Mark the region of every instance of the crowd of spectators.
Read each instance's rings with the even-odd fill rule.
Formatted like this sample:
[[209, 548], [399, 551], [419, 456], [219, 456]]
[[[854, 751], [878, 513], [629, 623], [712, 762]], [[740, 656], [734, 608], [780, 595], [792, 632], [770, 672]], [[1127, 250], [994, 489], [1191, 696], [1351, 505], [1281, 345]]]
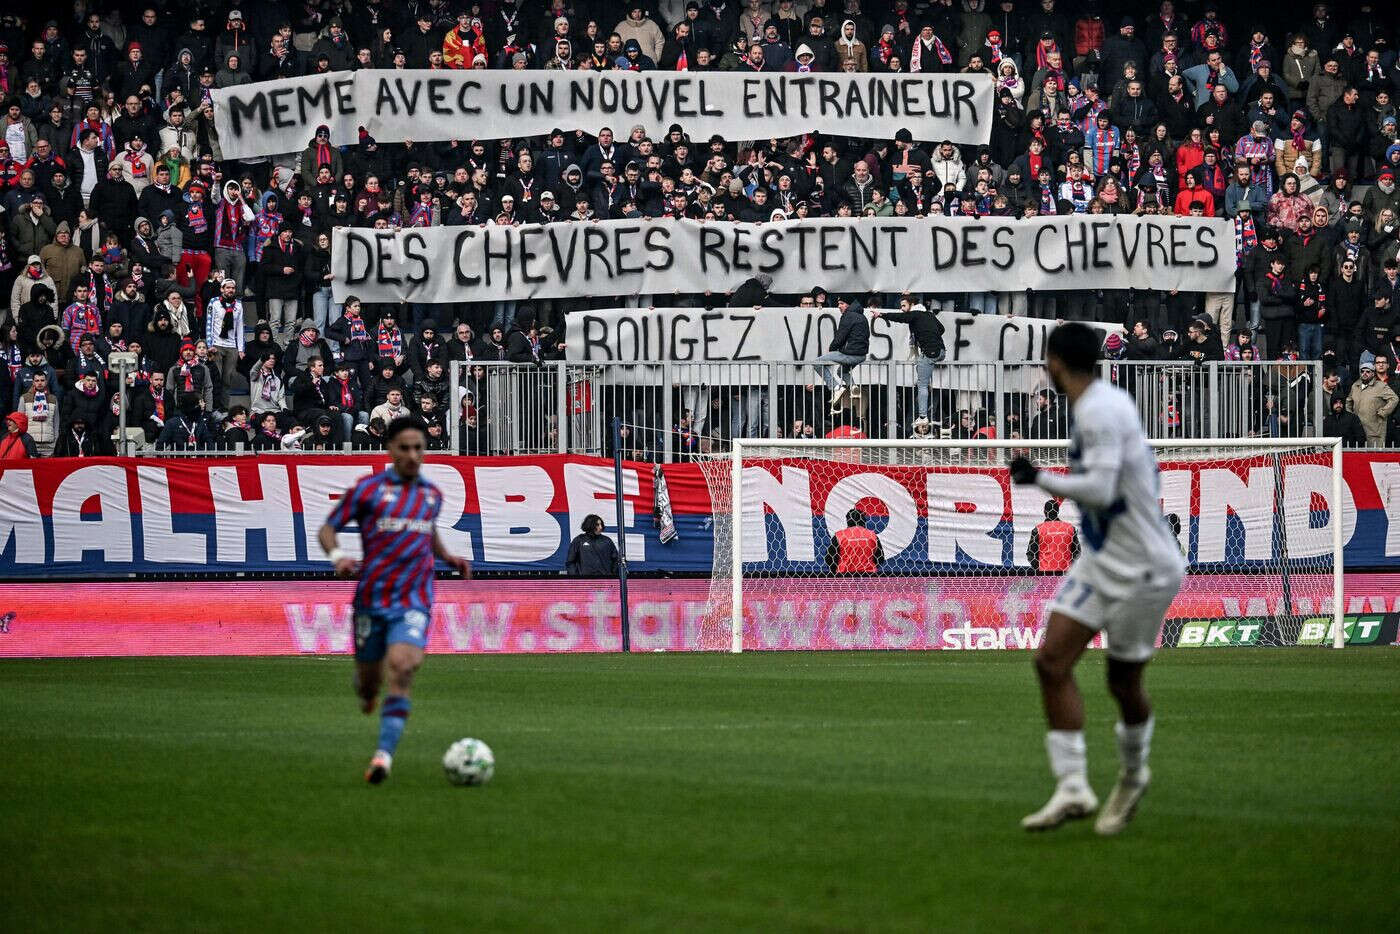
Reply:
[[[447, 400], [443, 371], [454, 360], [541, 362], [562, 355], [562, 321], [572, 309], [615, 299], [390, 306], [331, 301], [329, 232], [341, 224], [384, 228], [548, 222], [614, 217], [707, 218], [762, 222], [798, 216], [1165, 214], [1227, 217], [1234, 225], [1239, 274], [1232, 294], [1164, 293], [1141, 289], [1031, 294], [1014, 290], [910, 296], [922, 307], [1112, 322], [1125, 328], [1119, 351], [1127, 359], [1324, 360], [1344, 413], [1358, 416], [1372, 445], [1394, 439], [1392, 375], [1400, 345], [1400, 211], [1395, 14], [1385, 5], [1311, 6], [1286, 23], [1282, 12], [1168, 0], [1111, 12], [1095, 0], [455, 0], [309, 0], [137, 5], [78, 0], [52, 20], [0, 13], [0, 354], [0, 408], [9, 430], [0, 453], [83, 454], [109, 452], [118, 407], [111, 351], [135, 353], [126, 414], [134, 438], [168, 448], [231, 442], [281, 449], [375, 442], [374, 433], [404, 409], [424, 415], [441, 447], [447, 418], [466, 424], [478, 399]], [[996, 102], [989, 145], [920, 144], [909, 130], [878, 140], [817, 135], [758, 140], [746, 125], [723, 137], [692, 139], [681, 124], [654, 140], [637, 126], [526, 139], [462, 139], [334, 145], [319, 127], [300, 153], [237, 161], [222, 158], [210, 90], [242, 83], [357, 68], [983, 73], [995, 76]], [[723, 304], [729, 295], [657, 296], [657, 304]], [[868, 308], [895, 308], [900, 296], [858, 296]]]

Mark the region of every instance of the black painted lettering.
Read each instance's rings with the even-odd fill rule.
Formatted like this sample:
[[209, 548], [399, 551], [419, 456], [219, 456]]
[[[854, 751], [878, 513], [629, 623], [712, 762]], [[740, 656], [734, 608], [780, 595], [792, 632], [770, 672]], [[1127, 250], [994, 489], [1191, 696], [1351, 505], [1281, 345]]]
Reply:
[[960, 124], [965, 122], [978, 127], [981, 123], [981, 116], [974, 101], [975, 89], [972, 83], [964, 78], [953, 81], [954, 112], [954, 121]]
[[354, 286], [367, 281], [374, 264], [373, 251], [369, 243], [358, 233], [350, 228], [345, 239], [345, 284]]
[[[586, 314], [583, 320], [583, 360], [602, 360], [609, 361], [613, 360], [612, 344], [608, 339], [608, 329], [607, 322], [600, 317]], [[599, 351], [595, 356], [594, 350]]]
[[427, 96], [429, 109], [432, 113], [442, 115], [451, 115], [452, 111], [446, 104], [446, 97], [445, 90], [450, 84], [450, 80], [443, 78], [432, 78], [427, 83]]
[[998, 253], [991, 261], [993, 266], [999, 270], [1005, 270], [1010, 268], [1015, 264], [1014, 232], [1013, 228], [1009, 226], [998, 226], [993, 232], [992, 242]]
[[[495, 228], [487, 226], [484, 230], [484, 257], [485, 283], [488, 287], [492, 286], [492, 265], [494, 260], [500, 260], [506, 275], [504, 288], [508, 290], [513, 286], [514, 278], [513, 262], [514, 246], [512, 228]], [[500, 250], [492, 250], [493, 234], [498, 230], [504, 235], [498, 238], [504, 242]]]
[[608, 251], [608, 234], [598, 227], [591, 226], [584, 228], [584, 250], [585, 264], [584, 277], [586, 281], [593, 281], [593, 262], [595, 258], [604, 270], [607, 278], [612, 278], [614, 272], [607, 255]]
[[1057, 273], [1065, 269], [1064, 262], [1052, 267], [1047, 265], [1042, 245], [1042, 239], [1046, 233], [1053, 233], [1057, 230], [1054, 225], [1048, 224], [1037, 229], [1034, 241], [1034, 260], [1041, 271], [1050, 274]]
[[465, 81], [460, 85], [457, 96], [457, 109], [461, 114], [476, 115], [481, 114], [481, 107], [470, 102], [469, 93], [481, 90], [481, 82], [473, 81]]
[[702, 274], [711, 272], [710, 262], [712, 258], [716, 267], [726, 274], [730, 272], [729, 266], [723, 250], [724, 244], [724, 234], [722, 230], [716, 227], [706, 226], [700, 229], [700, 258]]
[[397, 285], [402, 283], [400, 278], [390, 274], [389, 270], [397, 265], [396, 260], [390, 248], [395, 239], [395, 234], [391, 231], [379, 231], [374, 233], [375, 245], [376, 273], [376, 283], [383, 285]]
[[271, 129], [269, 109], [265, 94], [260, 92], [245, 100], [236, 94], [231, 94], [228, 99], [228, 110], [231, 127], [235, 136], [241, 137], [244, 133], [244, 121], [252, 122], [257, 129], [266, 132]]
[[931, 240], [931, 255], [934, 268], [940, 271], [949, 269], [956, 264], [958, 255], [958, 243], [956, 234], [949, 228], [941, 226], [934, 226], [930, 228]]
[[472, 241], [477, 237], [477, 230], [473, 228], [466, 228], [457, 234], [454, 244], [454, 273], [458, 287], [475, 287], [481, 283], [481, 277], [477, 275], [471, 275], [467, 273], [463, 255], [466, 249], [473, 247]]
[[613, 228], [614, 264], [617, 276], [641, 274], [645, 268], [644, 264], [629, 265], [628, 260], [633, 254], [635, 247], [624, 243], [624, 238], [633, 238], [642, 233], [641, 225], [623, 225]]
[[988, 261], [986, 258], [977, 255], [983, 246], [978, 236], [988, 229], [984, 224], [969, 224], [961, 227], [961, 265], [968, 268], [986, 265]]
[[427, 281], [429, 277], [429, 264], [426, 252], [426, 240], [422, 234], [414, 229], [404, 234], [402, 244], [403, 255], [406, 264], [411, 264], [412, 272], [406, 274], [405, 281], [411, 285], [419, 285]]
[[746, 354], [744, 351], [747, 339], [756, 321], [756, 315], [751, 314], [731, 314], [731, 321], [737, 324], [742, 324], [743, 328], [731, 359], [738, 361], [756, 361], [761, 359], [760, 355], [756, 353]]
[[762, 253], [772, 259], [760, 262], [758, 269], [762, 272], [771, 272], [780, 268], [783, 264], [784, 256], [781, 248], [783, 236], [783, 231], [779, 228], [768, 228], [761, 232], [759, 238], [759, 246]]
[[518, 229], [521, 276], [522, 282], [528, 284], [542, 283], [547, 281], [548, 277], [541, 273], [531, 273], [531, 263], [539, 258], [539, 254], [530, 247], [530, 239], [543, 236], [545, 232], [541, 226], [523, 226]]
[[674, 252], [669, 244], [670, 230], [661, 226], [653, 225], [648, 227], [643, 238], [644, 245], [648, 253], [647, 268], [653, 270], [661, 271], [668, 270], [674, 265], [675, 259]]

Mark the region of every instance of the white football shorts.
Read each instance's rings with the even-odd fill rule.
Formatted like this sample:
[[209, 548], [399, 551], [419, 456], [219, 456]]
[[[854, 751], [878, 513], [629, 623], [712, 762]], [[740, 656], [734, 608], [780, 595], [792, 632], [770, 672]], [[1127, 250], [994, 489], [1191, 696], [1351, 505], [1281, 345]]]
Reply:
[[1066, 573], [1059, 590], [1049, 605], [1049, 612], [1060, 613], [1095, 631], [1104, 631], [1108, 656], [1127, 662], [1145, 662], [1153, 656], [1164, 618], [1180, 588], [1182, 577], [1175, 569], [1146, 571], [1139, 580], [1126, 580], [1106, 572], [1089, 556], [1081, 556]]

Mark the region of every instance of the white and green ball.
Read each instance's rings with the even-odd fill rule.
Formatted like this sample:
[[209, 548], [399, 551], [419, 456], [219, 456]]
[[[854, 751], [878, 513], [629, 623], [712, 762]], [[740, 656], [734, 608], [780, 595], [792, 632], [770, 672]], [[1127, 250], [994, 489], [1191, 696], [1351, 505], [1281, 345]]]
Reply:
[[445, 775], [450, 783], [461, 786], [471, 786], [482, 785], [488, 782], [494, 774], [495, 760], [492, 750], [485, 742], [474, 738], [463, 738], [453, 743], [446, 751], [442, 760]]

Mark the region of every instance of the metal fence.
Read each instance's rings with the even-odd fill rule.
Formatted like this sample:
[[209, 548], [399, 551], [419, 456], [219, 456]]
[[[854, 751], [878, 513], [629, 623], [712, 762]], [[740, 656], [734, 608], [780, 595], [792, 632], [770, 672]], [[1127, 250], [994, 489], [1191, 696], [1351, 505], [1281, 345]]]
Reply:
[[[460, 402], [461, 419], [452, 419], [453, 449], [468, 454], [613, 453], [606, 427], [615, 415], [625, 424], [622, 446], [627, 458], [668, 462], [725, 452], [734, 438], [828, 437], [857, 432], [870, 437], [896, 439], [927, 437], [1064, 438], [1068, 434], [1069, 408], [1039, 364], [874, 362], [853, 369], [848, 390], [837, 401], [811, 363], [783, 362], [626, 363], [458, 363], [450, 374], [452, 397]], [[1320, 363], [1231, 362], [1195, 363], [1104, 361], [1101, 375], [1135, 396], [1149, 435], [1157, 438], [1298, 437], [1321, 433], [1323, 409]]]

